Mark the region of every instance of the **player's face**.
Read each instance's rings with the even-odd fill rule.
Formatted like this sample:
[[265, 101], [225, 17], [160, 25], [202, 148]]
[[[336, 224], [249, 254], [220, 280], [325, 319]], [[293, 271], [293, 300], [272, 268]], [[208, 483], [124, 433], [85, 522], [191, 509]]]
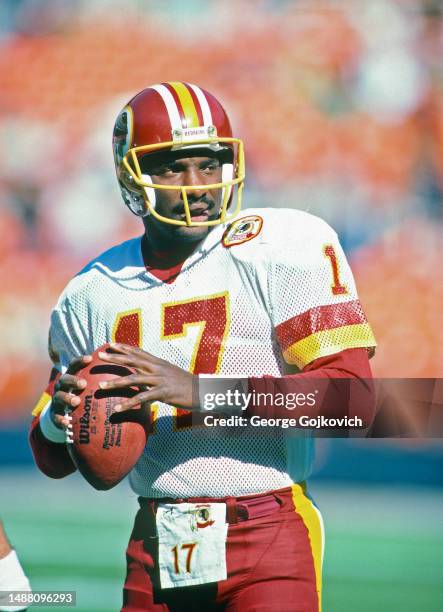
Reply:
[[[192, 187], [186, 191], [192, 220], [198, 222], [203, 222], [218, 219], [220, 211], [222, 198], [222, 189], [215, 189], [201, 188], [202, 186], [222, 182], [222, 162], [217, 155], [200, 150], [194, 156], [189, 156], [189, 152], [168, 152], [154, 158], [153, 156], [141, 162], [142, 172], [150, 175], [153, 183], [164, 185], [184, 185]], [[146, 229], [154, 228], [165, 238], [169, 238], [176, 242], [190, 242], [202, 240], [210, 232], [211, 227], [192, 227], [171, 225], [149, 216], [145, 220]], [[180, 190], [164, 190], [156, 189], [156, 209], [161, 215], [176, 220], [184, 221], [186, 218], [183, 198]], [[191, 188], [195, 185], [200, 188]]]

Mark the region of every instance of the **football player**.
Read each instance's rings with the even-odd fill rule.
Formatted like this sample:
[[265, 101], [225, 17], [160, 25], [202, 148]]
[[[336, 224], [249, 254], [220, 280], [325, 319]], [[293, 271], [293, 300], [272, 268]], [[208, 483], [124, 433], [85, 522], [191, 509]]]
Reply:
[[[252, 390], [283, 380], [302, 384], [314, 379], [349, 378], [361, 387], [359, 409], [370, 421], [372, 406], [368, 352], [376, 343], [357, 297], [354, 279], [335, 233], [323, 220], [295, 209], [240, 210], [245, 172], [243, 142], [233, 136], [229, 119], [218, 99], [204, 89], [184, 82], [169, 82], [150, 86], [133, 97], [121, 111], [114, 126], [113, 145], [117, 177], [125, 205], [144, 222], [144, 235], [114, 247], [97, 257], [69, 282], [52, 313], [49, 348], [54, 367], [49, 386], [34, 411], [30, 442], [38, 465], [49, 477], [62, 478], [76, 469], [66, 449], [64, 429], [70, 424], [66, 413], [80, 404], [78, 393], [86, 385], [80, 374], [94, 350], [106, 342], [113, 343], [113, 352], [101, 354], [104, 360], [133, 367], [137, 373], [102, 385], [111, 390], [137, 385], [139, 393], [130, 399], [122, 399], [119, 410], [150, 409], [153, 429], [145, 450], [128, 478], [141, 503], [128, 548], [123, 610], [246, 610], [314, 612], [321, 609], [322, 520], [305, 487], [313, 463], [312, 438], [262, 431], [230, 434], [217, 427], [203, 431], [192, 427], [192, 414], [203, 410], [197, 382], [209, 377], [243, 377]], [[260, 413], [260, 406], [250, 405], [248, 414]]]

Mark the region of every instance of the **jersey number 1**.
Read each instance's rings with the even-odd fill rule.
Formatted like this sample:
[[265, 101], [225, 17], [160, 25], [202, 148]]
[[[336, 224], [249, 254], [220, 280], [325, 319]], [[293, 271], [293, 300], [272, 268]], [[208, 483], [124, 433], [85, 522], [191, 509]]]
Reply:
[[331, 245], [326, 245], [324, 248], [324, 255], [329, 258], [332, 270], [333, 282], [331, 288], [333, 295], [338, 295], [347, 294], [348, 290], [346, 286], [341, 283], [339, 271], [339, 267], [336, 253], [334, 247]]

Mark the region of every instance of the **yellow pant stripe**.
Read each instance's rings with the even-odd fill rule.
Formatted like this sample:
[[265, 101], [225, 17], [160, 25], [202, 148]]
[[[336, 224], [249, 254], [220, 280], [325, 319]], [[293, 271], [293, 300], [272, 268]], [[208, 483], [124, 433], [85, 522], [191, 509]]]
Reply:
[[319, 606], [318, 610], [321, 612], [322, 608], [322, 573], [323, 551], [323, 527], [320, 514], [310, 499], [306, 496], [304, 486], [299, 484], [294, 484], [292, 488], [292, 494], [294, 506], [297, 513], [302, 519], [308, 531], [311, 547], [314, 564], [316, 579], [316, 587], [318, 595]]

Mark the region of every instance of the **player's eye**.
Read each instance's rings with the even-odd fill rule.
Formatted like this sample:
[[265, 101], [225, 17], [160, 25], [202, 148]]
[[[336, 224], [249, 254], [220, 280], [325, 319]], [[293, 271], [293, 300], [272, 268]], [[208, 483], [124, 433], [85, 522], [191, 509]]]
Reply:
[[172, 176], [175, 174], [182, 172], [182, 168], [180, 164], [176, 163], [165, 165], [152, 169], [151, 174], [157, 176]]
[[214, 159], [206, 162], [204, 162], [200, 165], [200, 169], [205, 172], [210, 173], [215, 171], [220, 167], [220, 163], [218, 160]]

